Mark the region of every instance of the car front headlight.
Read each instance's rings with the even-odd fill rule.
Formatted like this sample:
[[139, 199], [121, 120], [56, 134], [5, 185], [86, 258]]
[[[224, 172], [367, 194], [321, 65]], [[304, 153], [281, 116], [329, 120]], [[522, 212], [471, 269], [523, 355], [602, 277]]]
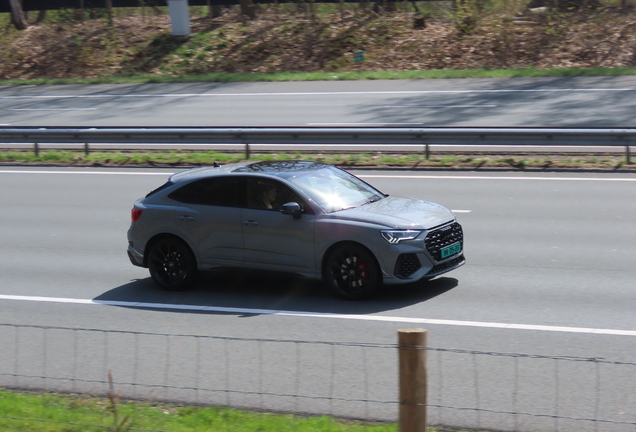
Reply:
[[382, 230], [381, 233], [384, 239], [391, 244], [397, 244], [404, 240], [411, 240], [417, 237], [421, 232], [421, 230]]

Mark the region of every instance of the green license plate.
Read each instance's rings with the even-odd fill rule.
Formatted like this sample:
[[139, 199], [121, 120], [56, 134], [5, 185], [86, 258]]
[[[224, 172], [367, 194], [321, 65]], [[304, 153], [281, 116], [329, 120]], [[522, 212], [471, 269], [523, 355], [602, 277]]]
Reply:
[[462, 248], [461, 242], [459, 242], [445, 248], [441, 249], [441, 258], [444, 259], [460, 252], [461, 252]]

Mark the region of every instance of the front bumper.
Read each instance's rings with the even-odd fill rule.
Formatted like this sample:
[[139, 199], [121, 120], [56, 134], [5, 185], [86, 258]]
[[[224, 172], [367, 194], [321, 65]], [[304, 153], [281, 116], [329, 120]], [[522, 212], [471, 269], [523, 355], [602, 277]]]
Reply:
[[462, 255], [454, 258], [444, 263], [438, 264], [431, 269], [425, 276], [428, 279], [435, 277], [453, 270], [462, 266], [466, 263], [466, 260], [462, 253]]
[[[453, 222], [434, 228], [427, 232], [424, 239], [417, 239], [412, 242], [404, 242], [399, 245], [400, 251], [388, 262], [393, 262], [393, 268], [384, 273], [384, 284], [400, 284], [431, 279], [442, 274], [449, 272], [464, 265], [466, 261], [463, 252], [464, 246], [462, 226], [454, 220]], [[444, 256], [448, 250], [459, 243], [461, 247], [461, 251], [447, 257]]]

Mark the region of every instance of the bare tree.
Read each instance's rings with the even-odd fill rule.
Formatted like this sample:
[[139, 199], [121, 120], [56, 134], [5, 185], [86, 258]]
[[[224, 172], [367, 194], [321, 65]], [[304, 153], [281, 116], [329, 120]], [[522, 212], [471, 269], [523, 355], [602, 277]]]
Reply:
[[85, 19], [85, 0], [80, 0], [80, 8], [75, 10], [75, 14], [78, 20], [80, 21], [84, 21]]
[[38, 24], [43, 23], [47, 16], [47, 10], [40, 10], [38, 13], [36, 20], [37, 25]]
[[9, 0], [11, 9], [11, 22], [18, 30], [22, 30], [26, 29], [28, 25], [26, 20], [22, 6], [20, 0]]
[[254, 5], [252, 0], [239, 0], [241, 14], [248, 17], [251, 21], [252, 20], [256, 19], [256, 9]]
[[112, 0], [105, 0], [105, 4], [108, 20], [108, 25], [112, 27], [113, 25], [113, 7]]
[[206, 1], [208, 8], [208, 17], [215, 18], [220, 17], [222, 14], [222, 10], [221, 5], [216, 4], [212, 5], [211, 0], [206, 0]]

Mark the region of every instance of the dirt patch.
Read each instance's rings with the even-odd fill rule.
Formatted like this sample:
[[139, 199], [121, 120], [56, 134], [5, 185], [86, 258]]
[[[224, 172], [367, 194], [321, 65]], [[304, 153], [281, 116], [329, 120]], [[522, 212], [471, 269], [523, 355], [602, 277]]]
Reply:
[[[6, 25], [0, 39], [0, 79], [69, 78], [85, 78], [144, 74], [153, 75], [175, 75], [217, 72], [340, 72], [357, 70], [390, 71], [456, 69], [628, 67], [636, 65], [636, 15], [609, 7], [571, 14], [557, 13], [523, 16], [508, 14], [482, 13], [473, 20], [468, 28], [447, 17], [425, 19], [425, 28], [414, 29], [415, 12], [375, 13], [370, 9], [348, 10], [341, 13], [319, 14], [313, 19], [307, 12], [280, 13], [272, 6], [263, 10], [255, 21], [246, 21], [234, 12], [228, 12], [219, 18], [191, 17], [193, 37], [185, 42], [171, 38], [169, 16], [115, 16], [114, 26], [109, 27], [105, 19], [90, 19], [80, 22], [33, 25], [20, 32]], [[365, 58], [362, 63], [354, 64], [352, 53], [363, 49]]]

